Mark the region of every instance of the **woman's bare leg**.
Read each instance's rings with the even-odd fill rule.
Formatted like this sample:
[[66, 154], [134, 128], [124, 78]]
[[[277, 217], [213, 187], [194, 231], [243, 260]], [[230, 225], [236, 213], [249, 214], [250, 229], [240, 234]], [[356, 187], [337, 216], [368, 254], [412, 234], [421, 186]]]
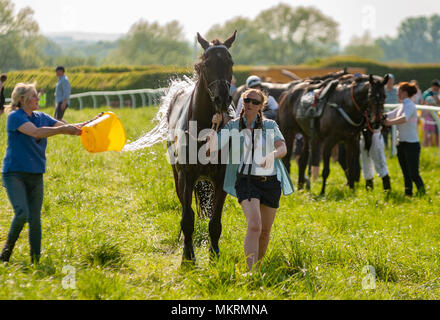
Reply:
[[266, 252], [270, 239], [270, 234], [271, 230], [275, 217], [277, 209], [269, 207], [264, 205], [260, 205], [261, 217], [261, 221], [262, 225], [260, 238], [259, 239], [259, 243], [258, 260], [261, 260], [264, 256]]
[[261, 233], [262, 227], [262, 222], [260, 210], [260, 200], [252, 198], [250, 202], [247, 200], [242, 201], [241, 205], [247, 221], [247, 231], [244, 244], [244, 249], [247, 263], [249, 271], [251, 271], [254, 265], [258, 261], [259, 251], [259, 241]]

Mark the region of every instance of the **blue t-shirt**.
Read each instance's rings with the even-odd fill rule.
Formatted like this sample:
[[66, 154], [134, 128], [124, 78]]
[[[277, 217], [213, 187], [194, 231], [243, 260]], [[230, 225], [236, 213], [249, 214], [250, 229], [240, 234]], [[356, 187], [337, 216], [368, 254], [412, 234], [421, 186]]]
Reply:
[[23, 109], [19, 109], [9, 114], [6, 127], [8, 136], [8, 144], [3, 162], [2, 173], [15, 172], [40, 173], [45, 173], [46, 163], [46, 158], [45, 154], [47, 143], [47, 138], [38, 139], [18, 131], [18, 128], [26, 122], [32, 122], [37, 128], [44, 127], [52, 127], [58, 122], [50, 116], [44, 113], [34, 111], [30, 117]]

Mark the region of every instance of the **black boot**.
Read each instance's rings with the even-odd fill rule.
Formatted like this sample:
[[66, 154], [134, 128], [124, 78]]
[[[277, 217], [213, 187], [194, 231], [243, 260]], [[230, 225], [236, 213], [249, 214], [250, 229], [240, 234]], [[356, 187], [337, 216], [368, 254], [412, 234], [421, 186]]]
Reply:
[[366, 180], [366, 190], [369, 191], [374, 189], [373, 179], [369, 179], [371, 180]]
[[6, 241], [6, 243], [3, 249], [1, 254], [0, 255], [0, 261], [3, 262], [9, 262], [9, 260], [13, 250], [15, 244], [8, 241]]
[[390, 191], [391, 189], [390, 179], [389, 175], [387, 175], [382, 178], [383, 183], [383, 187], [384, 191]]

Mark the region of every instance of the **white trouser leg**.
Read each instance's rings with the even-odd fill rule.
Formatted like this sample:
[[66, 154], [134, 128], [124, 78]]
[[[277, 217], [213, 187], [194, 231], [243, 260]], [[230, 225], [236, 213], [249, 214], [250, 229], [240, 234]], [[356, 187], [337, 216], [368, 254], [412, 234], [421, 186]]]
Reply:
[[373, 159], [376, 171], [381, 178], [385, 177], [389, 173], [388, 171], [385, 154], [385, 149], [383, 137], [381, 133], [379, 132], [378, 132], [373, 134], [372, 141], [372, 145], [370, 151], [370, 157]]
[[371, 155], [371, 151], [372, 147], [371, 146], [369, 153], [365, 148], [365, 141], [362, 135], [361, 134], [360, 145], [360, 149], [361, 163], [363, 174], [365, 180], [370, 180], [374, 178], [374, 164], [373, 160], [370, 155]]

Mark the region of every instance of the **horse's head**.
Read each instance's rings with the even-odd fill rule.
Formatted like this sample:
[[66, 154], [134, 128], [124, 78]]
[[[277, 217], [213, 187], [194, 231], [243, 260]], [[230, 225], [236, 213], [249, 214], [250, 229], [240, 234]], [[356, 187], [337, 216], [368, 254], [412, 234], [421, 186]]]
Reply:
[[381, 121], [386, 97], [385, 92], [385, 86], [389, 79], [389, 76], [387, 75], [383, 78], [378, 77], [371, 75], [369, 77], [369, 85], [370, 83], [368, 94], [368, 103], [370, 111], [371, 117], [371, 121], [372, 123], [376, 122], [377, 123]]
[[198, 42], [204, 50], [201, 62], [194, 67], [199, 76], [199, 79], [204, 82], [209, 95], [217, 113], [226, 112], [232, 100], [230, 93], [230, 89], [232, 77], [232, 73], [233, 61], [229, 49], [235, 40], [237, 30], [235, 31], [232, 36], [222, 43], [218, 40], [214, 40], [211, 44], [207, 41], [198, 33], [197, 34]]

